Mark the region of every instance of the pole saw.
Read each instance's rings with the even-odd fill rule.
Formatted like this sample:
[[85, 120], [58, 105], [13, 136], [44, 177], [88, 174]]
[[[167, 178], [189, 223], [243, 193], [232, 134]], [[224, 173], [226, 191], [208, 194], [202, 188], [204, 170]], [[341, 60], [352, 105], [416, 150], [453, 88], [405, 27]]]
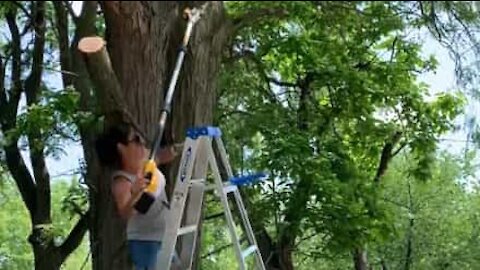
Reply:
[[148, 180], [148, 184], [141, 196], [135, 205], [135, 209], [140, 213], [145, 214], [149, 210], [150, 206], [154, 203], [155, 199], [154, 195], [158, 187], [158, 180], [155, 174], [157, 167], [155, 160], [165, 129], [167, 117], [171, 112], [171, 103], [179, 73], [183, 62], [187, 47], [192, 31], [193, 26], [199, 19], [205, 5], [200, 9], [185, 9], [184, 14], [187, 18], [188, 21], [185, 34], [181, 45], [179, 49], [179, 52], [176, 63], [166, 96], [163, 108], [161, 112], [160, 120], [157, 127], [157, 132], [151, 148], [149, 158], [144, 167], [144, 177]]

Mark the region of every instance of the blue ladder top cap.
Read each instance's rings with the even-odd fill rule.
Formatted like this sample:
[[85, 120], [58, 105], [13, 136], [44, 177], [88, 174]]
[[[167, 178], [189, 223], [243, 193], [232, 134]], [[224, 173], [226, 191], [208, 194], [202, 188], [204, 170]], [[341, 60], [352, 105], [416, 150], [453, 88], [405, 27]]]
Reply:
[[187, 131], [187, 137], [191, 138], [192, 139], [196, 139], [201, 136], [207, 136], [214, 137], [216, 138], [221, 136], [221, 131], [218, 127], [210, 126], [202, 126], [204, 127], [199, 127], [189, 128]]
[[259, 181], [261, 177], [262, 178], [263, 178], [267, 176], [265, 173], [261, 172], [256, 174], [242, 176], [234, 177], [230, 178], [229, 180], [232, 184], [237, 185], [243, 185], [252, 184]]

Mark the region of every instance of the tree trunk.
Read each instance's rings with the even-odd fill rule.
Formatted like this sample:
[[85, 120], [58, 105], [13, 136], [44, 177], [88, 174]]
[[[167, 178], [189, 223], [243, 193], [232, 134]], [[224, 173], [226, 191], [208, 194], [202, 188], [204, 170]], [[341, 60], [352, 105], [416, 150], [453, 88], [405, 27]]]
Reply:
[[55, 251], [52, 245], [45, 247], [41, 245], [37, 244], [31, 244], [33, 245], [34, 257], [35, 269], [41, 270], [46, 269], [44, 270], [51, 269], [60, 269], [61, 263], [61, 259], [58, 252], [55, 252]]
[[[401, 140], [403, 133], [398, 131], [393, 134], [391, 138], [387, 139], [381, 153], [379, 164], [376, 171], [373, 181], [375, 185], [379, 184], [381, 179], [385, 174], [388, 168], [388, 166], [394, 156], [400, 152], [398, 151], [406, 145], [400, 146], [396, 149], [394, 149], [400, 140]], [[358, 248], [353, 251], [353, 258], [354, 266], [356, 270], [368, 270], [368, 266], [367, 249], [363, 248]]]
[[278, 245], [279, 256], [280, 262], [280, 269], [285, 270], [293, 270], [294, 268], [292, 254], [293, 256], [294, 240], [296, 238], [290, 236], [286, 234], [284, 234], [280, 241]]
[[[295, 244], [295, 240], [300, 232], [299, 227], [303, 217], [299, 214], [298, 209], [306, 208], [309, 198], [308, 194], [312, 192], [311, 182], [308, 175], [303, 175], [300, 179], [294, 190], [294, 194], [302, 194], [302, 196], [295, 196], [286, 203], [284, 222], [285, 226], [278, 234], [275, 244], [273, 243], [272, 239], [268, 234], [265, 228], [258, 224], [254, 224], [255, 230], [261, 232], [257, 238], [258, 245], [267, 269], [275, 270], [279, 269], [286, 270], [294, 269], [293, 255]], [[313, 81], [313, 74], [309, 73], [303, 78], [294, 83], [288, 83], [290, 87], [292, 87], [299, 92], [299, 103], [297, 111], [297, 131], [304, 132], [308, 131], [308, 117], [312, 95], [311, 94], [310, 86]], [[272, 81], [269, 78], [267, 83], [273, 83], [281, 86], [287, 83], [276, 81]]]
[[264, 227], [259, 227], [254, 231], [257, 231], [256, 239], [265, 264], [266, 269], [271, 270], [290, 270], [294, 269], [293, 256], [294, 247], [295, 243], [294, 238], [295, 240], [294, 234], [290, 235], [286, 233], [281, 236], [276, 243], [273, 243], [272, 238], [268, 234]]
[[[120, 85], [122, 97], [128, 110], [132, 115], [138, 125], [151, 141], [153, 140], [165, 94], [185, 30], [186, 23], [182, 16], [185, 6], [193, 4], [197, 6], [204, 3], [198, 2], [137, 2], [103, 1], [101, 5], [105, 15], [107, 48], [113, 69]], [[212, 124], [213, 111], [216, 91], [215, 82], [221, 58], [221, 49], [225, 44], [227, 36], [223, 27], [224, 17], [224, 10], [221, 2], [211, 2], [200, 20], [194, 27], [173, 99], [172, 112], [165, 135], [166, 140], [178, 142], [184, 141], [186, 128], [198, 125]], [[98, 195], [96, 198], [96, 228], [97, 234], [94, 265], [94, 269], [131, 269], [126, 249], [125, 224], [118, 218], [113, 204], [108, 181], [102, 181], [98, 183]], [[171, 189], [175, 177], [177, 164], [173, 163], [165, 172]]]
[[264, 226], [259, 226], [261, 225], [256, 226], [255, 223], [251, 225], [254, 227], [254, 231], [257, 232], [256, 239], [263, 259], [265, 264], [265, 267], [269, 270], [280, 270], [280, 262], [281, 260], [278, 252], [276, 252], [276, 247], [273, 242], [270, 236]]
[[354, 266], [355, 270], [368, 270], [368, 263], [366, 250], [359, 248], [354, 251], [353, 256]]
[[[281, 232], [277, 244], [277, 254], [278, 266], [270, 265], [269, 268], [278, 267], [283, 270], [290, 270], [294, 269], [293, 254], [295, 244], [295, 240], [300, 232], [299, 225], [303, 216], [299, 215], [298, 209], [304, 209], [308, 202], [308, 195], [312, 190], [311, 182], [308, 175], [303, 175], [300, 178], [298, 183], [295, 188], [295, 194], [303, 194], [297, 198], [292, 199], [288, 202], [284, 220], [288, 225]], [[297, 127], [299, 131], [304, 132], [308, 131], [308, 116], [311, 97], [310, 85], [313, 81], [313, 77], [311, 74], [307, 74], [303, 79], [297, 81], [297, 87], [299, 91], [299, 105], [297, 111]]]
[[383, 258], [381, 261], [381, 268], [379, 269], [384, 270], [388, 270], [387, 264]]
[[411, 184], [410, 180], [408, 180], [408, 208], [409, 218], [406, 243], [406, 248], [405, 261], [404, 270], [410, 270], [412, 263], [413, 249], [412, 245], [413, 237], [413, 232], [415, 223], [414, 220], [414, 212], [415, 214], [413, 199], [412, 197]]

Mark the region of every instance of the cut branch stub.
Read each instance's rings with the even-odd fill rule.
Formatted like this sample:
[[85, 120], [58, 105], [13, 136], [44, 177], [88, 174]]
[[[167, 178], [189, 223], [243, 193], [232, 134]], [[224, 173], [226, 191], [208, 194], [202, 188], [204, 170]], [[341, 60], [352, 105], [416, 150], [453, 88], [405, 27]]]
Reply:
[[95, 37], [87, 37], [83, 38], [79, 41], [78, 46], [79, 50], [84, 53], [89, 54], [100, 52], [105, 46], [106, 42], [100, 37], [93, 36]]
[[77, 47], [84, 57], [84, 58], [90, 78], [96, 90], [95, 94], [98, 101], [99, 108], [104, 115], [109, 123], [120, 121], [124, 121], [133, 125], [138, 129], [136, 122], [128, 110], [124, 99], [122, 95], [121, 87], [115, 73], [112, 68], [111, 62], [106, 47], [106, 42], [100, 37], [92, 36], [94, 37], [85, 37], [80, 40]]

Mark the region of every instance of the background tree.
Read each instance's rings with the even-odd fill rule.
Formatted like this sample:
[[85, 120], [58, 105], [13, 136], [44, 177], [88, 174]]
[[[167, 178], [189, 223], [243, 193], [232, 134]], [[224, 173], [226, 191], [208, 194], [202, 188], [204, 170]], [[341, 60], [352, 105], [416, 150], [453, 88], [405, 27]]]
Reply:
[[478, 241], [477, 225], [478, 221], [478, 191], [465, 182], [474, 172], [470, 165], [473, 152], [466, 158], [459, 158], [446, 153], [440, 153], [434, 158], [431, 177], [417, 180], [411, 172], [412, 166], [412, 160], [407, 155], [397, 160], [393, 165], [392, 171], [386, 177], [386, 184], [384, 194], [384, 200], [392, 207], [391, 212], [395, 215], [394, 222], [397, 234], [383, 245], [378, 247], [378, 251], [382, 253], [385, 264], [394, 269], [462, 269], [471, 268], [479, 262], [475, 259], [479, 251], [478, 247], [472, 243]]
[[450, 129], [450, 123], [459, 112], [458, 99], [448, 95], [441, 96], [434, 102], [426, 102], [427, 88], [417, 82], [417, 75], [435, 69], [436, 59], [421, 57], [421, 43], [406, 34], [408, 28], [422, 25], [422, 13], [417, 18], [418, 24], [413, 23], [407, 12], [415, 14], [417, 6], [410, 3], [361, 2], [315, 3], [251, 3], [253, 4], [232, 3], [229, 9], [240, 13], [248, 9], [277, 6], [292, 11], [286, 22], [256, 24], [241, 31], [231, 51], [233, 58], [242, 60], [224, 67], [218, 122], [229, 134], [229, 148], [238, 153], [236, 167], [246, 166], [246, 170], [257, 169], [269, 171], [271, 177], [261, 191], [257, 191], [250, 210], [257, 213], [255, 219], [265, 256], [273, 268], [292, 269], [294, 264], [292, 254], [303, 241], [299, 236], [307, 232], [323, 235], [333, 251], [342, 252], [346, 248], [352, 251], [355, 269], [368, 269], [366, 248], [368, 243], [388, 237], [392, 225], [378, 198], [382, 188], [382, 179], [393, 157], [404, 149], [412, 152], [418, 160], [416, 174], [426, 175], [438, 136]]
[[[0, 120], [5, 163], [20, 193], [29, 215], [31, 230], [28, 240], [33, 249], [35, 269], [58, 269], [68, 256], [80, 243], [87, 229], [87, 218], [84, 212], [79, 212], [81, 218], [67, 233], [62, 242], [56, 242], [52, 232], [51, 179], [46, 163], [46, 157], [58, 152], [59, 140], [64, 139], [72, 123], [72, 111], [73, 97], [67, 92], [56, 93], [43, 76], [47, 76], [45, 70], [51, 68], [57, 46], [53, 40], [52, 3], [40, 2], [3, 2], [0, 7], [4, 37], [1, 41], [0, 60]], [[29, 160], [25, 160], [22, 151], [27, 151]], [[31, 163], [31, 170], [26, 166]]]
[[[0, 176], [1, 181], [0, 204], [0, 242], [2, 243], [0, 247], [0, 269], [30, 269], [34, 268], [33, 252], [28, 242], [23, 240], [29, 234], [30, 228], [29, 214], [25, 207], [17, 188], [12, 180], [7, 178], [5, 173]], [[53, 182], [51, 187], [52, 193], [52, 225], [49, 231], [57, 244], [62, 242], [69, 231], [78, 221], [78, 215], [74, 210], [83, 199], [82, 195], [84, 191], [78, 190], [78, 181], [72, 180], [62, 180], [60, 179]], [[81, 244], [65, 261], [62, 265], [62, 269], [70, 270], [91, 269], [87, 259], [88, 259], [89, 250], [88, 239], [85, 237]]]

